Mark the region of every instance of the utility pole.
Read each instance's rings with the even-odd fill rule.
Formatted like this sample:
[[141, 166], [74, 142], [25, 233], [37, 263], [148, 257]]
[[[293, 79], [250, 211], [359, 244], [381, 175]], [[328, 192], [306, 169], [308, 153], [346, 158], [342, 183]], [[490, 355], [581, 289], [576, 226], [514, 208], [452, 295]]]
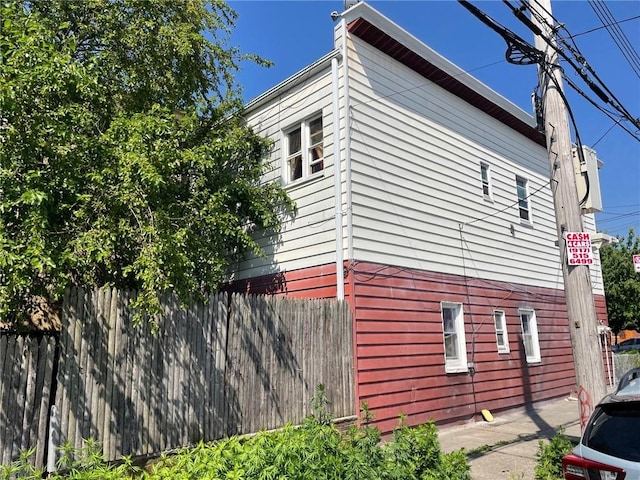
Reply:
[[583, 228], [572, 161], [572, 145], [562, 84], [561, 69], [555, 49], [555, 31], [550, 26], [554, 26], [551, 11], [551, 0], [531, 0], [532, 8], [542, 16], [542, 22], [532, 15], [532, 22], [539, 27], [544, 37], [551, 40], [551, 46], [538, 34], [535, 38], [535, 48], [545, 53], [545, 59], [538, 67], [543, 106], [544, 126], [551, 172], [551, 187], [553, 194], [566, 301], [574, 358], [581, 425], [583, 429], [595, 405], [606, 393], [604, 369], [598, 331], [598, 325], [588, 265], [568, 266], [565, 232], [582, 232]]

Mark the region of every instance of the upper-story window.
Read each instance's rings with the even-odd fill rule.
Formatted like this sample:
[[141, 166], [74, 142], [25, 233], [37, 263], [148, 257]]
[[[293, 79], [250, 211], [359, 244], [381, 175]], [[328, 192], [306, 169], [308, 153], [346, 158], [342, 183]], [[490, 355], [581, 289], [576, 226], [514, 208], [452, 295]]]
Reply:
[[531, 222], [531, 211], [529, 197], [529, 193], [528, 180], [520, 176], [516, 176], [516, 182], [518, 202], [519, 212], [519, 216], [522, 221], [527, 222]]
[[480, 168], [482, 187], [483, 197], [487, 200], [491, 200], [492, 198], [491, 173], [490, 166], [482, 161], [480, 164]]
[[318, 116], [303, 121], [294, 128], [289, 130], [285, 133], [286, 139], [285, 143], [286, 149], [285, 179], [287, 183], [306, 178], [314, 174], [322, 171], [324, 167], [323, 146], [323, 132], [322, 117]]

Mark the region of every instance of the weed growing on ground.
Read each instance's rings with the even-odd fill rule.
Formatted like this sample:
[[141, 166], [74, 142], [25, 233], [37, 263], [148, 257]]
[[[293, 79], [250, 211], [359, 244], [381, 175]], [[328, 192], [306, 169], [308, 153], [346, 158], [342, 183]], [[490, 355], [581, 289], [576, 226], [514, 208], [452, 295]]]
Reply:
[[[299, 427], [289, 424], [279, 430], [268, 432], [264, 431], [251, 436], [234, 437], [211, 443], [201, 442], [194, 447], [182, 449], [173, 455], [163, 455], [147, 469], [143, 470], [135, 466], [129, 457], [116, 465], [105, 462], [99, 443], [88, 439], [80, 450], [67, 445], [62, 447], [59, 467], [64, 473], [52, 475], [51, 480], [114, 480], [119, 479], [160, 480], [274, 480], [278, 479], [299, 480], [470, 480], [470, 467], [464, 451], [443, 454], [438, 440], [436, 425], [432, 422], [410, 429], [403, 417], [388, 441], [382, 443], [380, 430], [371, 424], [372, 416], [367, 407], [363, 405], [359, 424], [342, 433], [332, 422], [328, 412], [329, 402], [321, 385], [312, 404], [313, 413]], [[11, 471], [0, 469], [0, 480], [34, 480], [43, 474], [29, 466], [30, 451], [25, 456]]]
[[555, 436], [547, 443], [541, 440], [538, 443], [538, 450], [536, 454], [537, 464], [535, 468], [535, 480], [563, 480], [562, 465], [562, 457], [571, 452], [576, 444], [564, 433], [564, 429], [560, 428]]

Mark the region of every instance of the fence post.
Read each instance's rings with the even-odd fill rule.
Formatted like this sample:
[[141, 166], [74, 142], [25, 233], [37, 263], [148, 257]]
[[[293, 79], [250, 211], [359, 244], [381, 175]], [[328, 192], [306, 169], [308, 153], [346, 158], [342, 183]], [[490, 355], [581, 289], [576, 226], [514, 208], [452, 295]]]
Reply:
[[60, 428], [58, 414], [58, 410], [56, 405], [52, 405], [50, 410], [49, 427], [47, 434], [48, 434], [47, 448], [47, 457], [46, 470], [48, 474], [52, 473], [56, 471], [56, 454], [59, 442], [59, 436]]

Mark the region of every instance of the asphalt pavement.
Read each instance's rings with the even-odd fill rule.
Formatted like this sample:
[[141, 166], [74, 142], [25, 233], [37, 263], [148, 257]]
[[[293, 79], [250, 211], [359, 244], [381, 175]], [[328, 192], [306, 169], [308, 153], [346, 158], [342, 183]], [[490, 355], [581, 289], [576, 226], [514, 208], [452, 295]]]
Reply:
[[551, 439], [563, 426], [566, 435], [578, 439], [580, 435], [579, 406], [576, 398], [568, 397], [542, 403], [532, 407], [509, 411], [505, 413], [493, 413], [493, 422], [481, 420], [468, 424], [439, 428], [439, 439], [443, 451], [448, 452], [464, 448], [470, 459], [472, 480], [533, 480], [539, 441]]

